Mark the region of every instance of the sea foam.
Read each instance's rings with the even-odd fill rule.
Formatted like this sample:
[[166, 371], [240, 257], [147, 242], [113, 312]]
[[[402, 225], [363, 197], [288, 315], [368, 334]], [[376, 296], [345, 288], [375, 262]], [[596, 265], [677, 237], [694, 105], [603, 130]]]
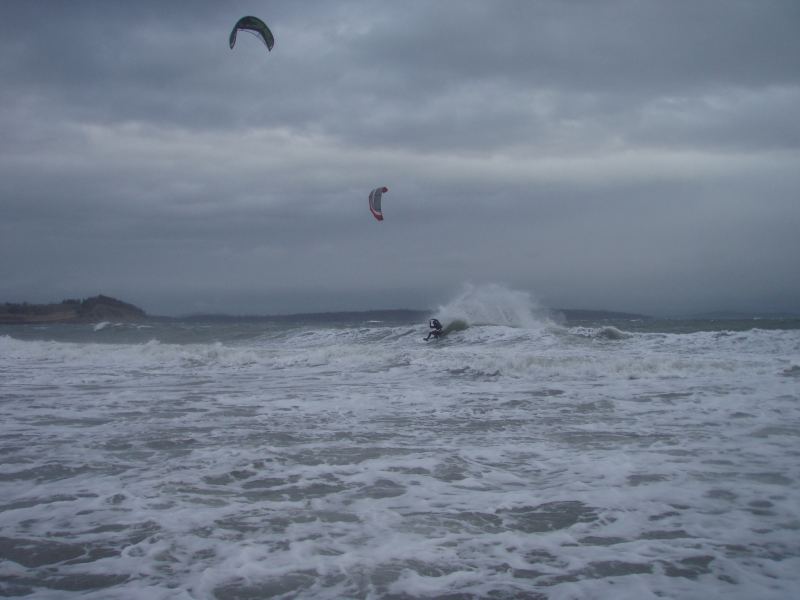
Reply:
[[269, 597], [310, 599], [428, 597], [787, 598], [800, 584], [797, 506], [800, 501], [800, 467], [798, 462], [800, 330], [670, 333], [603, 334], [603, 322], [582, 330], [550, 327], [529, 295], [497, 286], [472, 286], [441, 308], [473, 324], [437, 343], [423, 343], [426, 323], [277, 325], [268, 323], [158, 324], [143, 333], [110, 326], [97, 335], [88, 324], [36, 333], [60, 336], [61, 342], [0, 335], [0, 593], [46, 598], [196, 598], [222, 600]]

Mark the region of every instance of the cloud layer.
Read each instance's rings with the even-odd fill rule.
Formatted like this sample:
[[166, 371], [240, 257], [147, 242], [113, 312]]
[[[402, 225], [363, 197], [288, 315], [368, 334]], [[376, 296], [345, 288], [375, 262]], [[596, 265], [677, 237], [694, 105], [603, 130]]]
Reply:
[[[47, 301], [102, 292], [138, 303], [154, 314], [226, 310], [254, 313], [432, 306], [453, 296], [464, 282], [498, 282], [530, 292], [552, 306], [605, 308], [667, 314], [714, 309], [800, 311], [800, 235], [800, 5], [793, 1], [517, 1], [353, 2], [192, 3], [192, 9], [158, 2], [112, 3], [99, 1], [0, 3], [0, 300]], [[248, 35], [229, 51], [226, 38], [234, 21], [247, 13], [267, 20], [277, 40], [271, 53]], [[366, 195], [376, 185], [388, 185], [382, 224], [371, 220]]]

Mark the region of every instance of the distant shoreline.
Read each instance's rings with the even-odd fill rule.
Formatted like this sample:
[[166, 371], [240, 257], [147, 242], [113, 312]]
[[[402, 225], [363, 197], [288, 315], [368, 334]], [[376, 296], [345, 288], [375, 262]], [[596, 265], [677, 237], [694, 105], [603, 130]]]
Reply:
[[70, 299], [57, 303], [48, 304], [10, 303], [0, 304], [0, 324], [24, 324], [86, 322], [93, 322], [105, 320], [132, 321], [147, 319], [148, 315], [140, 307], [103, 295], [82, 299]]
[[[107, 296], [100, 295], [80, 300], [64, 300], [59, 303], [44, 304], [18, 303], [0, 303], [0, 324], [82, 323], [106, 320], [123, 321], [140, 321], [144, 320], [163, 321], [233, 321], [242, 320], [305, 321], [315, 322], [340, 320], [349, 322], [371, 320], [424, 320], [435, 311], [428, 309], [386, 309], [347, 311], [330, 311], [282, 314], [229, 314], [223, 313], [201, 314], [191, 314], [177, 317], [149, 315], [142, 309], [132, 304]], [[639, 314], [599, 310], [560, 309], [551, 311], [552, 316], [557, 319], [562, 317], [568, 321], [599, 320], [649, 320], [653, 317]]]
[[[104, 321], [132, 322], [143, 321], [231, 321], [256, 320], [286, 322], [322, 322], [339, 321], [351, 323], [373, 320], [406, 321], [425, 320], [436, 311], [429, 309], [386, 309], [343, 311], [302, 312], [283, 314], [247, 314], [211, 313], [170, 316], [151, 315], [135, 305], [102, 294], [81, 300], [73, 299], [50, 304], [12, 303], [0, 303], [0, 325], [63, 323], [82, 323]], [[656, 317], [635, 313], [603, 310], [581, 309], [551, 309], [548, 314], [555, 320], [573, 323], [607, 321], [654, 321]], [[784, 314], [755, 314], [720, 311], [684, 316], [664, 317], [669, 320], [744, 321], [798, 319], [800, 315]]]

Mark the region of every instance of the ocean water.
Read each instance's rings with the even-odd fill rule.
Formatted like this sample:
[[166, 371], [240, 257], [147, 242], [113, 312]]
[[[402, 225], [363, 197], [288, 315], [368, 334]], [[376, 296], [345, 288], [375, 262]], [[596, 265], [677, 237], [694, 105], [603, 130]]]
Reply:
[[0, 327], [0, 597], [117, 599], [435, 598], [794, 599], [800, 584], [800, 330], [797, 323], [560, 322], [534, 307], [525, 294], [496, 288], [471, 291], [431, 314], [446, 323], [461, 320], [467, 325], [438, 341], [425, 343], [425, 319], [164, 321], [138, 325], [110, 323]]

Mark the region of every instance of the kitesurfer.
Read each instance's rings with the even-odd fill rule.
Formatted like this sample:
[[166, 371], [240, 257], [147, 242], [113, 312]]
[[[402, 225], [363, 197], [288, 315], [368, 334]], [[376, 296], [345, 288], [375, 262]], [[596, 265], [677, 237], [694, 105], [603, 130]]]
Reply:
[[430, 330], [427, 336], [424, 340], [427, 341], [433, 336], [436, 340], [441, 336], [443, 332], [443, 328], [440, 322], [437, 319], [433, 318], [429, 320], [429, 324]]

